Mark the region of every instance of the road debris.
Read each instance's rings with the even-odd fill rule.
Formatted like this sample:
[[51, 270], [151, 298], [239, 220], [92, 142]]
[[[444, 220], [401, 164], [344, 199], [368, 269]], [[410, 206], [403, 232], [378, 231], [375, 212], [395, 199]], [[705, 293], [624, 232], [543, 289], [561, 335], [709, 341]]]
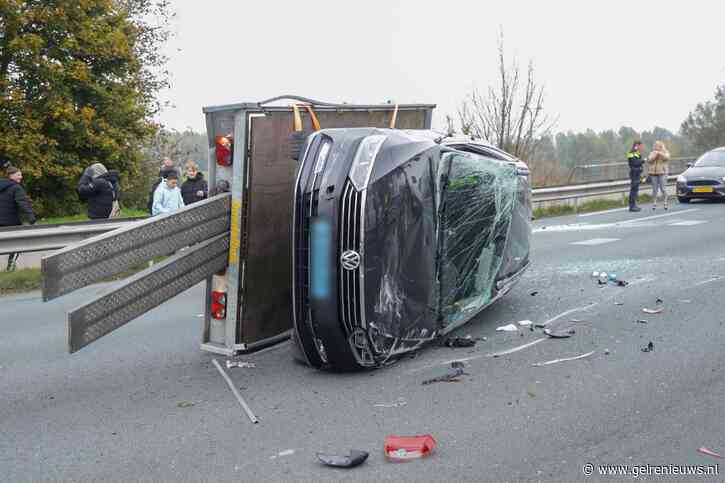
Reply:
[[463, 362], [455, 361], [450, 364], [454, 371], [440, 376], [423, 381], [421, 385], [429, 385], [434, 383], [443, 382], [461, 382], [461, 376], [465, 375], [469, 375], [464, 370], [465, 366]]
[[405, 398], [401, 397], [394, 402], [388, 403], [379, 403], [374, 405], [374, 407], [387, 408], [395, 408], [402, 407], [406, 405], [407, 405], [407, 401]]
[[568, 358], [564, 358], [552, 360], [544, 362], [531, 364], [535, 367], [540, 367], [554, 364], [564, 362], [577, 360], [582, 359], [589, 357], [597, 351], [591, 351], [591, 352]]
[[443, 344], [445, 347], [458, 348], [466, 348], [475, 346], [477, 340], [472, 338], [470, 337], [450, 337], [446, 339]]
[[604, 350], [604, 354], [607, 355], [611, 354], [610, 353], [609, 349], [608, 348]]
[[230, 360], [226, 360], [226, 365], [227, 369], [234, 368], [234, 367], [243, 368], [255, 368], [256, 364], [252, 362], [242, 361]]
[[720, 454], [713, 451], [705, 447], [701, 447], [697, 449], [699, 453], [714, 457], [715, 458], [722, 459], [722, 457]]
[[639, 319], [635, 322], [642, 324], [647, 324], [648, 322], [648, 321], [643, 319]]
[[660, 305], [664, 303], [664, 302], [661, 298], [657, 298], [656, 303], [658, 305]]
[[615, 301], [614, 304], [616, 306], [622, 306], [625, 304], [622, 302]]
[[213, 358], [212, 362], [222, 376], [247, 415], [251, 421], [255, 424], [259, 423], [258, 418], [254, 415], [249, 407], [228, 375], [224, 370], [220, 364], [217, 359]]
[[647, 308], [643, 308], [641, 312], [652, 315], [656, 315], [664, 313], [665, 309], [662, 307], [658, 307], [660, 308], [653, 309]]
[[273, 460], [279, 457], [281, 457], [290, 456], [295, 454], [295, 450], [293, 449], [289, 449], [280, 452], [276, 455], [271, 456], [269, 460]]
[[644, 352], [653, 352], [654, 350], [654, 345], [652, 341], [650, 341], [647, 346], [641, 348], [641, 351]]
[[195, 406], [195, 403], [191, 401], [181, 401], [177, 402], [177, 407], [182, 408], [187, 408]]
[[534, 291], [530, 293], [531, 296], [535, 296], [538, 295], [539, 292], [538, 291]]
[[531, 342], [500, 352], [489, 354], [489, 357], [493, 357], [495, 358], [511, 354], [522, 350], [537, 344], [548, 339], [544, 338], [540, 338]]
[[317, 453], [317, 457], [320, 462], [328, 466], [344, 468], [352, 468], [358, 466], [366, 461], [369, 455], [366, 451], [351, 449], [348, 455], [334, 455], [319, 453]]
[[543, 330], [545, 334], [552, 338], [569, 338], [577, 332], [572, 328], [557, 329], [553, 328], [547, 328]]
[[509, 324], [507, 325], [498, 327], [496, 330], [498, 332], [513, 332], [518, 331], [518, 328], [513, 324]]
[[397, 436], [391, 435], [385, 437], [384, 446], [384, 450], [385, 458], [389, 461], [406, 461], [421, 458], [430, 455], [438, 443], [431, 434], [426, 435], [406, 436]]

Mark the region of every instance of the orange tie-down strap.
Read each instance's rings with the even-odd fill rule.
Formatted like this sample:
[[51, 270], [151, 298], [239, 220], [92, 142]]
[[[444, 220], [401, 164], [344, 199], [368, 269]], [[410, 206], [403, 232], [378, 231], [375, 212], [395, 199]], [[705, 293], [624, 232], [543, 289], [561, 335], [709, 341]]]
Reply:
[[396, 124], [399, 107], [398, 103], [396, 103], [394, 107], [394, 109], [389, 128], [394, 129]]
[[[302, 120], [298, 104], [292, 104], [293, 114], [293, 127], [294, 131], [302, 131]], [[312, 107], [308, 104], [303, 105], [309, 113], [311, 119], [314, 131], [319, 131], [321, 128], [319, 121]]]

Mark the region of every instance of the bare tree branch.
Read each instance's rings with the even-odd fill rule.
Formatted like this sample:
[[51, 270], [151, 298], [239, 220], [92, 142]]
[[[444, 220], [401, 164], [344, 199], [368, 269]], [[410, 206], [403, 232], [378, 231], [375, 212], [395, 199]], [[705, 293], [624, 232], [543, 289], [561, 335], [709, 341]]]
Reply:
[[489, 86], [484, 97], [475, 86], [458, 108], [458, 121], [460, 128], [464, 134], [481, 137], [523, 160], [530, 161], [541, 139], [549, 135], [555, 122], [544, 112], [545, 88], [536, 82], [533, 61], [529, 62], [525, 77], [522, 78], [519, 65], [514, 58], [509, 65], [505, 54], [503, 33], [500, 33], [498, 45], [498, 84]]

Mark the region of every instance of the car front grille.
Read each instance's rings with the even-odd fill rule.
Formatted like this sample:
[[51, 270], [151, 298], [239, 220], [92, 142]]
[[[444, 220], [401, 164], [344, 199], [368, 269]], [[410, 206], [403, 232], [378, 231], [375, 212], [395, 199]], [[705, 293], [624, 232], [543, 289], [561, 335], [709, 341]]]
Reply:
[[296, 211], [297, 215], [295, 220], [294, 235], [295, 264], [294, 271], [295, 281], [294, 308], [297, 322], [303, 324], [308, 322], [309, 304], [309, 246], [310, 226], [309, 207], [312, 196], [311, 193], [298, 192], [296, 203]]
[[721, 184], [721, 182], [716, 180], [705, 180], [699, 179], [701, 180], [689, 180], [687, 181], [687, 185], [692, 186], [715, 186]]
[[[341, 206], [339, 223], [340, 231], [339, 235], [340, 241], [340, 257], [349, 252], [361, 253], [361, 231], [362, 195], [354, 189], [353, 185], [348, 181], [345, 186], [340, 202]], [[360, 266], [354, 269], [349, 270], [344, 267], [343, 263], [339, 263], [339, 291], [340, 295], [339, 314], [348, 338], [358, 329], [363, 327], [364, 323], [361, 314], [361, 302], [360, 293], [362, 288], [360, 281]]]

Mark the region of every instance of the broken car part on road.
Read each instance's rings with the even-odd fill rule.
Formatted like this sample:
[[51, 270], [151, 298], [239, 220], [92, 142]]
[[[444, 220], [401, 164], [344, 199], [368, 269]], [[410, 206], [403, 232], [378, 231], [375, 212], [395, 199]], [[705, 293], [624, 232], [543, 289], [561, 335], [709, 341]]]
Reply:
[[352, 468], [360, 465], [366, 461], [369, 455], [368, 452], [359, 450], [351, 449], [348, 455], [336, 455], [317, 453], [318, 460], [325, 465], [334, 467], [347, 468]]
[[429, 385], [434, 383], [443, 382], [461, 382], [460, 377], [464, 375], [468, 375], [464, 370], [465, 366], [463, 362], [455, 361], [450, 364], [454, 371], [440, 376], [423, 381], [421, 385]]
[[252, 412], [250, 408], [234, 384], [231, 379], [219, 363], [217, 359], [212, 359], [212, 362], [222, 376], [229, 387], [233, 393], [235, 397], [249, 418], [251, 422], [255, 424], [259, 423], [259, 421], [255, 415]]
[[430, 455], [438, 443], [431, 434], [426, 435], [408, 436], [385, 436], [384, 449], [385, 458], [389, 461], [407, 461], [424, 457]]

